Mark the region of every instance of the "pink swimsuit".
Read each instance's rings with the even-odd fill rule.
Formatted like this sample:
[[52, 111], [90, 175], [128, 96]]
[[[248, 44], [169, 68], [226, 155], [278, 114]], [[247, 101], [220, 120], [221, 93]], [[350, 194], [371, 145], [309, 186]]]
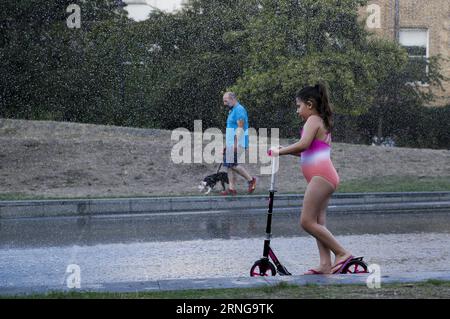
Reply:
[[[301, 166], [303, 174], [307, 181], [309, 183], [314, 176], [318, 176], [324, 178], [333, 185], [336, 190], [340, 180], [335, 168], [331, 160], [331, 147], [329, 143], [331, 143], [331, 134], [328, 132], [326, 141], [322, 141], [315, 138], [308, 149], [301, 153]], [[303, 135], [303, 129], [300, 134]]]

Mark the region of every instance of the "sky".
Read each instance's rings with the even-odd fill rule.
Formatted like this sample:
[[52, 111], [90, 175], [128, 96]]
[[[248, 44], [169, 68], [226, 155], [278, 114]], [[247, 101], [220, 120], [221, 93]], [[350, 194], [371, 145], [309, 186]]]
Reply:
[[[141, 0], [141, 2], [147, 2], [151, 6], [156, 7], [162, 10], [166, 11], [171, 12], [181, 7], [182, 0]], [[141, 21], [145, 20], [152, 9], [146, 5], [130, 5], [125, 9], [129, 12], [129, 17], [137, 21]], [[127, 2], [126, 0], [123, 2]]]

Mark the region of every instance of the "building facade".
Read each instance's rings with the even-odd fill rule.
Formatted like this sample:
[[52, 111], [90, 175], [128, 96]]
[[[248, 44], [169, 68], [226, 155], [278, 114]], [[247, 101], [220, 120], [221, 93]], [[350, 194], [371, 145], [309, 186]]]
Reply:
[[[368, 5], [360, 10], [360, 15], [368, 17], [366, 24], [367, 28], [383, 37], [393, 40], [397, 40], [400, 44], [406, 48], [411, 58], [430, 57], [440, 55], [445, 59], [441, 63], [441, 71], [444, 76], [450, 79], [450, 0], [369, 0]], [[443, 82], [444, 90], [437, 88], [432, 89], [438, 97], [436, 101], [433, 105], [438, 106], [450, 105], [450, 81]]]

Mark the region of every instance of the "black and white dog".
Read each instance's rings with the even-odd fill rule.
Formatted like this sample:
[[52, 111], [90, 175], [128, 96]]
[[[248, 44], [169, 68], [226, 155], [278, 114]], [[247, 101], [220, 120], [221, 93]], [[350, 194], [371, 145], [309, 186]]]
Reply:
[[214, 188], [216, 184], [220, 182], [223, 188], [224, 191], [226, 189], [224, 184], [229, 184], [228, 175], [226, 172], [219, 172], [222, 165], [222, 163], [216, 173], [205, 177], [198, 187], [200, 192], [204, 192], [204, 195], [208, 195]]

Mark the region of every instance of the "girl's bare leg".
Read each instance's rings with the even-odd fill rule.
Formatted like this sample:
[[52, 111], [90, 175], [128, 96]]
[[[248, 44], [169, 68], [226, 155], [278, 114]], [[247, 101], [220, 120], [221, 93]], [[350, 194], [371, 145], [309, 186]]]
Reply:
[[[320, 218], [323, 213], [323, 209], [324, 203], [329, 201], [334, 191], [333, 186], [326, 180], [320, 177], [313, 177], [308, 186], [305, 193], [301, 218], [301, 226], [317, 240], [320, 244], [319, 250], [321, 254], [321, 262], [327, 263], [327, 249], [331, 250], [335, 255], [335, 265], [351, 256], [351, 253], [344, 248], [340, 244], [327, 228], [319, 223]], [[333, 266], [331, 270], [335, 270]]]
[[[320, 242], [320, 241], [316, 239], [317, 245], [319, 250], [320, 260], [320, 265], [318, 268], [314, 269], [319, 272], [326, 273], [330, 273], [331, 271], [332, 265], [331, 254], [331, 250]], [[326, 227], [326, 211], [328, 204], [329, 200], [327, 200], [323, 202], [317, 222], [318, 224], [323, 226]]]

